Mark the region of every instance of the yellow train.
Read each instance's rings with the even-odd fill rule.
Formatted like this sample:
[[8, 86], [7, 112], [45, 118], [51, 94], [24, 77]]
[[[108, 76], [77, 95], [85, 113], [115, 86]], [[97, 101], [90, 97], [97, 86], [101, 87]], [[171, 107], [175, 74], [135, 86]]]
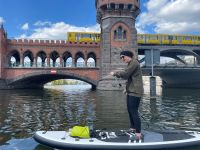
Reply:
[[[200, 45], [200, 36], [194, 35], [177, 35], [159, 34], [138, 34], [137, 36], [137, 40], [138, 44], [144, 44], [161, 45]], [[86, 32], [68, 32], [67, 35], [67, 41], [72, 42], [99, 42], [100, 40], [100, 33]]]
[[72, 42], [99, 42], [100, 40], [100, 33], [88, 32], [68, 32], [67, 35], [67, 41]]
[[138, 44], [156, 44], [160, 45], [159, 44], [167, 45], [171, 44], [169, 45], [200, 45], [200, 36], [190, 35], [176, 35], [160, 34], [138, 34], [137, 36]]

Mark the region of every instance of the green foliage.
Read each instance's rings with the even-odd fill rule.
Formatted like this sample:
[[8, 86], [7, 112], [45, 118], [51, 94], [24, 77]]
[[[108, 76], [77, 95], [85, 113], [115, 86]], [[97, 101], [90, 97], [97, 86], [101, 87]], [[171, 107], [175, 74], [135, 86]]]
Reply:
[[72, 80], [60, 79], [61, 80], [56, 80], [51, 82], [52, 85], [74, 85], [83, 84], [83, 82], [81, 81], [76, 80]]

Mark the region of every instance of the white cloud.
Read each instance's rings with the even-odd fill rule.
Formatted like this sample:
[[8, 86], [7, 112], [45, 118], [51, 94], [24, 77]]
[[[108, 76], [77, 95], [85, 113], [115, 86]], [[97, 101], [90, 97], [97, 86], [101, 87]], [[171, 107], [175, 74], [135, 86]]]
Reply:
[[37, 22], [33, 24], [36, 26], [48, 26], [52, 25], [52, 23], [48, 21], [43, 22], [41, 21], [37, 21]]
[[22, 25], [21, 29], [24, 30], [28, 30], [29, 28], [29, 24], [28, 23], [24, 23], [26, 24]]
[[[143, 3], [144, 7], [146, 7], [146, 11], [141, 12], [141, 13], [137, 19], [136, 26], [138, 33], [154, 33], [177, 34], [194, 34], [192, 33], [200, 34], [200, 1], [198, 0], [147, 0], [149, 1], [143, 0], [147, 3]], [[88, 27], [80, 27], [68, 24], [61, 22], [54, 23], [47, 21], [38, 21], [33, 24], [35, 28], [31, 35], [23, 34], [16, 38], [21, 38], [44, 39], [66, 39], [67, 32], [74, 31], [100, 32], [100, 27], [98, 24]], [[29, 24], [27, 23], [22, 26], [24, 26], [24, 30], [28, 30]], [[3, 20], [0, 16], [0, 21]]]
[[0, 16], [0, 25], [2, 25], [5, 21], [2, 16], [1, 18]]
[[178, 34], [196, 33], [200, 34], [200, 25], [199, 27], [200, 21], [200, 1], [198, 0], [149, 0], [145, 5], [147, 11], [141, 13], [138, 20], [137, 25], [140, 30], [145, 31], [149, 31], [149, 27], [156, 33], [169, 33], [173, 34], [180, 33]]
[[40, 26], [42, 26], [41, 27], [34, 29], [33, 33], [30, 35], [23, 34], [16, 38], [21, 38], [38, 39], [61, 39], [65, 40], [66, 38], [67, 32], [73, 32], [71, 31], [77, 32], [75, 31], [94, 32], [100, 32], [100, 28], [98, 24], [94, 25], [95, 26], [85, 27], [78, 27], [73, 25], [67, 24], [63, 22], [53, 23], [47, 22], [43, 22], [39, 21], [41, 22], [37, 22], [33, 25]]

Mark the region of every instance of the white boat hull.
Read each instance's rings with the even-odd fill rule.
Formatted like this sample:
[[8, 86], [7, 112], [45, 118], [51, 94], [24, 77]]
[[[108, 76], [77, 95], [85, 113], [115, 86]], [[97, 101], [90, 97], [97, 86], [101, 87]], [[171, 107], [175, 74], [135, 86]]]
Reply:
[[[54, 148], [65, 149], [118, 149], [155, 149], [170, 148], [183, 147], [196, 145], [200, 145], [200, 133], [195, 131], [184, 132], [184, 134], [181, 134], [178, 132], [169, 133], [165, 132], [162, 134], [154, 132], [150, 132], [146, 131], [144, 133], [144, 139], [142, 142], [134, 141], [130, 142], [127, 137], [127, 141], [126, 142], [123, 138], [123, 142], [117, 141], [112, 142], [112, 137], [109, 137], [108, 142], [106, 139], [102, 140], [98, 138], [94, 138], [84, 139], [71, 137], [68, 132], [64, 131], [38, 131], [34, 134], [33, 138], [38, 142], [41, 144]], [[167, 140], [162, 137], [164, 134], [168, 134], [168, 138]], [[179, 139], [180, 137], [178, 136], [184, 136], [185, 133], [188, 137], [181, 137], [184, 139]], [[173, 138], [177, 135], [177, 140]], [[170, 140], [171, 137], [174, 140]]]

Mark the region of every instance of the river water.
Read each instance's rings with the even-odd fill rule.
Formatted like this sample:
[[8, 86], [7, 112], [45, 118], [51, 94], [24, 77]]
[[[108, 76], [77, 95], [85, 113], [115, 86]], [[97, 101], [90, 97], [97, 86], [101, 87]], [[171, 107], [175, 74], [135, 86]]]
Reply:
[[[94, 125], [94, 127], [100, 129], [105, 128], [109, 129], [118, 128], [128, 128], [129, 124], [126, 106], [125, 96], [119, 91], [92, 91], [90, 85], [67, 85], [63, 86], [47, 86], [42, 90], [10, 90], [0, 91], [0, 150], [51, 150], [51, 149], [38, 144], [31, 137], [36, 130], [62, 130], [77, 125], [83, 125], [89, 123]], [[159, 85], [157, 88], [157, 100], [150, 100], [148, 86], [145, 86], [145, 93], [140, 106], [140, 113], [142, 117], [142, 125], [143, 129], [149, 128], [150, 129], [177, 129], [200, 130], [200, 90], [190, 89], [162, 89]], [[183, 150], [199, 150], [200, 146], [194, 147], [186, 148]]]

